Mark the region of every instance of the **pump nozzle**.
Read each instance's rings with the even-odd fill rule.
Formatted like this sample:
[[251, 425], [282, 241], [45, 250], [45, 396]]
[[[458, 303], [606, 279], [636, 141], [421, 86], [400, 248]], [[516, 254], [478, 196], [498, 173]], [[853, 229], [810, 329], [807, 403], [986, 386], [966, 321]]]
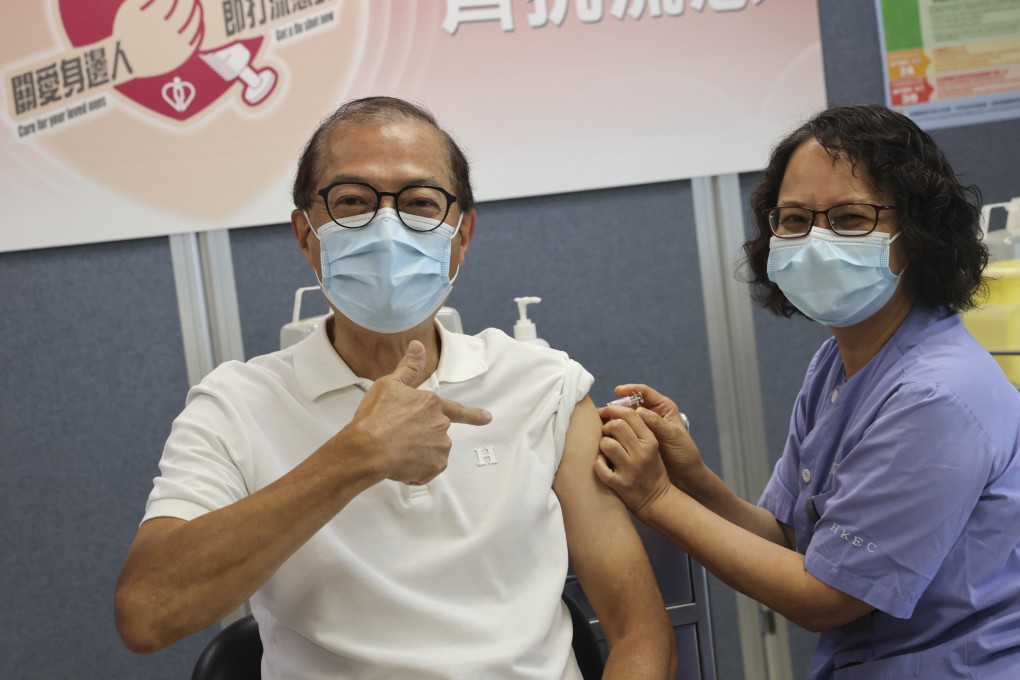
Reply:
[[537, 337], [537, 332], [535, 324], [528, 318], [526, 309], [528, 304], [541, 303], [541, 298], [537, 297], [518, 297], [513, 299], [517, 303], [519, 311], [519, 318], [514, 325], [514, 336], [516, 340], [548, 347], [548, 342]]
[[541, 302], [541, 297], [517, 297], [513, 299], [517, 304], [519, 311], [519, 318], [514, 325], [514, 335], [515, 339], [525, 341], [537, 339], [537, 332], [535, 324], [527, 318], [527, 305]]

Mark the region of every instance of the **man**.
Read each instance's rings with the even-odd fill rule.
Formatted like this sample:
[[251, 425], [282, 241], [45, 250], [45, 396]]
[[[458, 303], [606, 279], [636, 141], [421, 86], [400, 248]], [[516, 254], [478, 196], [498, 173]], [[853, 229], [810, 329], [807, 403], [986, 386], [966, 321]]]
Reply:
[[605, 678], [667, 678], [676, 664], [673, 634], [648, 561], [623, 503], [591, 473], [602, 425], [587, 392], [593, 378], [561, 352], [519, 343], [492, 329], [472, 338], [448, 332], [434, 321], [474, 235], [476, 219], [465, 156], [427, 111], [398, 99], [371, 98], [347, 103], [323, 123], [306, 146], [295, 182], [292, 224], [299, 246], [320, 281], [334, 314], [313, 335], [295, 346], [248, 362], [223, 364], [192, 390], [168, 440], [142, 525], [129, 551], [116, 590], [116, 620], [121, 636], [132, 651], [149, 653], [215, 622], [249, 598], [264, 643], [264, 678], [580, 678], [570, 647], [571, 624], [560, 598], [569, 559], [602, 624], [610, 650]]

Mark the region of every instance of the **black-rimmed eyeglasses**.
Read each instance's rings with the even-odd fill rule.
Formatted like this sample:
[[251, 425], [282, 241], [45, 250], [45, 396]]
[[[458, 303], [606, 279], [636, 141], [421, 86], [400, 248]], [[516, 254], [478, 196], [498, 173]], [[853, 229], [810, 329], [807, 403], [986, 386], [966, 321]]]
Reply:
[[434, 230], [446, 219], [453, 203], [457, 202], [457, 197], [442, 188], [428, 185], [408, 185], [396, 192], [381, 192], [369, 184], [361, 182], [336, 182], [316, 193], [322, 197], [329, 215], [335, 223], [345, 228], [354, 229], [366, 226], [374, 219], [383, 197], [388, 196], [393, 198], [399, 219], [404, 226], [415, 231], [425, 232]]
[[801, 238], [809, 233], [817, 215], [823, 215], [832, 231], [843, 236], [863, 236], [875, 231], [881, 211], [897, 209], [897, 206], [863, 203], [847, 203], [833, 206], [825, 210], [814, 210], [800, 206], [778, 206], [764, 211], [773, 234], [780, 238]]

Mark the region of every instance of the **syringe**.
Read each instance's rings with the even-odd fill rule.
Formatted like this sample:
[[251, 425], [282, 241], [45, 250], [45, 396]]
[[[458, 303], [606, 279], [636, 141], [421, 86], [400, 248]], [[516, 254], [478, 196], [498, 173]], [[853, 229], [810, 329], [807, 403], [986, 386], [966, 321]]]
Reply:
[[[612, 401], [608, 402], [607, 406], [611, 406], [636, 407], [643, 404], [643, 393], [639, 392], [634, 393], [617, 399]], [[690, 425], [688, 417], [682, 411], [678, 414], [685, 429], [690, 433]]]
[[637, 392], [630, 395], [625, 396], [612, 401], [608, 402], [607, 406], [637, 407], [643, 403], [643, 393]]

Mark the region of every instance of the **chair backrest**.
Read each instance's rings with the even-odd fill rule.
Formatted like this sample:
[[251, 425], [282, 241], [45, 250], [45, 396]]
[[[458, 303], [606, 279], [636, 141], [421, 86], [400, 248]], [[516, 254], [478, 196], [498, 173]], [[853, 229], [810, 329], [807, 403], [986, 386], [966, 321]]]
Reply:
[[[200, 655], [192, 675], [192, 680], [261, 680], [261, 659], [263, 650], [257, 622], [249, 615], [230, 624], [217, 633]], [[584, 680], [600, 680], [605, 665], [598, 640], [592, 627], [576, 601], [564, 591], [563, 598], [570, 613], [573, 630], [572, 647]]]
[[217, 633], [203, 651], [197, 662], [192, 675], [192, 680], [261, 680], [261, 659], [263, 650], [258, 625], [253, 616], [248, 615], [230, 624]]
[[599, 643], [594, 630], [578, 603], [565, 591], [561, 597], [566, 604], [570, 613], [573, 630], [572, 647], [584, 680], [600, 680], [604, 670], [604, 661]]

